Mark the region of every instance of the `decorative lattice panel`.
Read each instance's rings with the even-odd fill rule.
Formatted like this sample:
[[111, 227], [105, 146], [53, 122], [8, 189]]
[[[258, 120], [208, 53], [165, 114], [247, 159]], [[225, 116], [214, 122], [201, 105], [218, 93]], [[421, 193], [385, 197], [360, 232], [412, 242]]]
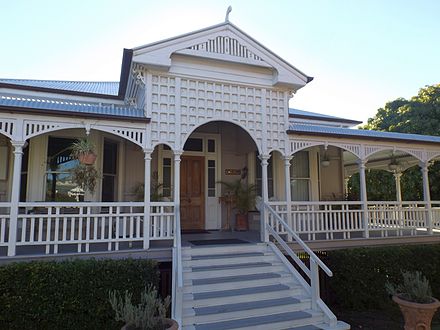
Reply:
[[265, 135], [267, 147], [269, 151], [274, 150], [279, 150], [285, 153], [285, 142], [288, 137], [286, 133], [287, 127], [286, 128], [287, 117], [287, 102], [285, 101], [285, 97], [284, 92], [267, 90], [266, 95], [266, 133]]
[[5, 119], [0, 119], [0, 134], [2, 134], [12, 139], [14, 132], [15, 127], [14, 122], [13, 120]]
[[75, 125], [73, 126], [69, 124], [61, 123], [50, 122], [38, 121], [26, 121], [24, 126], [24, 130], [23, 135], [24, 140], [31, 138], [35, 136], [43, 134], [48, 132], [55, 131], [61, 129], [68, 128], [79, 127], [79, 125]]
[[211, 82], [188, 79], [182, 79], [181, 84], [181, 104], [180, 109], [181, 121], [181, 143], [183, 143], [190, 133], [197, 127], [207, 122], [214, 120], [222, 120], [235, 123], [247, 130], [261, 149], [263, 135], [268, 133], [263, 133], [263, 121], [262, 96], [263, 92], [260, 88], [246, 87], [237, 85]]
[[145, 138], [144, 136], [145, 134], [144, 130], [140, 129], [122, 127], [104, 126], [96, 125], [91, 127], [94, 129], [101, 131], [104, 131], [121, 137], [141, 147], [143, 147], [143, 143]]
[[301, 150], [314, 146], [318, 145], [322, 145], [326, 144], [324, 142], [316, 141], [295, 140], [293, 140], [291, 139], [290, 144], [290, 153], [293, 154]]
[[361, 148], [359, 144], [335, 144], [335, 146], [336, 146], [343, 149], [348, 151], [352, 153], [356, 156], [360, 158], [361, 157], [360, 152]]
[[440, 157], [440, 150], [436, 150], [438, 151], [427, 151], [427, 160], [430, 161], [438, 157]]
[[168, 143], [174, 146], [176, 138], [176, 94], [175, 77], [152, 75], [151, 98], [151, 141], [153, 145], [159, 143]]
[[252, 60], [262, 61], [262, 59], [249, 50], [246, 46], [242, 45], [238, 40], [225, 36], [219, 36], [214, 39], [211, 39], [205, 42], [189, 47], [188, 49], [207, 52], [210, 53], [216, 53], [223, 54], [245, 58], [254, 59]]

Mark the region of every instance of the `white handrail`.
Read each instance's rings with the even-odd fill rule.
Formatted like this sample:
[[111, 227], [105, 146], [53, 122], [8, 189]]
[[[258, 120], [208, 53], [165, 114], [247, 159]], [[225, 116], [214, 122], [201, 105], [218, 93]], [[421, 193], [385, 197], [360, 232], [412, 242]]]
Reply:
[[[311, 260], [315, 261], [323, 270], [329, 277], [333, 276], [332, 272], [316, 255], [305, 243], [289, 226], [268, 204], [264, 204], [265, 209], [267, 209], [284, 228], [287, 232], [304, 250], [309, 256]], [[271, 228], [269, 224], [266, 224], [266, 227], [272, 229], [271, 234], [276, 231]], [[279, 237], [274, 236], [278, 241], [278, 237], [284, 244], [285, 243], [281, 238], [277, 235]]]

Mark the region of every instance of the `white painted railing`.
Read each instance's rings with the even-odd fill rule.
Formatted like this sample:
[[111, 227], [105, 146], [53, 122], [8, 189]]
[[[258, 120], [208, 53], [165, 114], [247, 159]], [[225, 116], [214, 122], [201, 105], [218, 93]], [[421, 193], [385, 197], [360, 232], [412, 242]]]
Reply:
[[[25, 250], [20, 254], [37, 253], [54, 254], [72, 252], [76, 253], [106, 250], [110, 251], [133, 247], [136, 242], [142, 242], [145, 234], [143, 226], [144, 202], [108, 202], [55, 203], [39, 202], [25, 202], [19, 204], [19, 212], [17, 220], [17, 237], [15, 246]], [[174, 202], [151, 202], [150, 207], [150, 224], [148, 236], [152, 240], [170, 240], [174, 238]], [[2, 222], [7, 228], [7, 219], [0, 215], [0, 233], [4, 236], [2, 229]], [[31, 251], [29, 247], [40, 247], [44, 250]], [[4, 240], [0, 236], [0, 243]]]
[[[268, 204], [260, 201], [258, 208], [266, 214], [265, 218], [267, 221], [265, 224], [265, 228], [278, 244], [278, 246], [282, 247], [288, 256], [290, 256], [295, 263], [303, 272], [310, 282], [311, 304], [313, 310], [322, 310], [325, 314], [330, 327], [335, 327], [337, 322], [336, 316], [327, 308], [323, 308], [325, 306], [320, 297], [319, 270], [321, 268], [329, 277], [334, 276], [331, 271], [307, 245], [277, 212]], [[279, 234], [279, 231], [286, 234], [303, 249], [304, 252], [308, 255], [310, 266], [308, 267], [289, 246]]]
[[397, 236], [410, 235], [416, 235], [419, 230], [427, 230], [428, 226], [427, 219], [427, 203], [423, 202], [382, 202], [368, 202], [368, 208], [369, 228], [370, 232], [375, 231], [379, 232], [382, 237], [388, 237], [390, 232]]
[[[326, 239], [326, 240], [338, 238], [349, 239], [356, 232], [360, 233], [364, 231], [364, 226], [362, 212], [362, 204], [358, 202], [345, 201], [341, 202], [290, 202], [291, 214], [287, 213], [288, 207], [286, 202], [269, 202], [269, 204], [289, 225], [292, 230], [306, 240]], [[283, 232], [281, 228], [276, 229], [279, 234], [288, 234], [287, 232]], [[337, 233], [341, 237], [335, 237]]]
[[[404, 236], [412, 236], [427, 233], [429, 229], [429, 214], [432, 220], [432, 228], [436, 234], [440, 231], [440, 202], [431, 202], [431, 208], [428, 208], [426, 202], [382, 202], [368, 202], [366, 213], [362, 208], [362, 203], [357, 201], [290, 202], [270, 201], [269, 204], [288, 225], [296, 233], [304, 240], [325, 240], [359, 238], [364, 237], [366, 232], [373, 237]], [[286, 235], [290, 241], [290, 234], [278, 223], [270, 224], [278, 234]]]
[[0, 246], [7, 246], [8, 244], [9, 227], [10, 215], [9, 217], [10, 211], [10, 203], [2, 202], [0, 202]]

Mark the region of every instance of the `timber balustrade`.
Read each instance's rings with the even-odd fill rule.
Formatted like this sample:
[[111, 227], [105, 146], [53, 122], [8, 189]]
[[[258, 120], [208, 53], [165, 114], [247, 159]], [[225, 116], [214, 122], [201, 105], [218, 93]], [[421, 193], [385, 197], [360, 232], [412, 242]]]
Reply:
[[[97, 251], [91, 247], [100, 243], [100, 250], [119, 250], [123, 244], [130, 247], [137, 242], [143, 242], [144, 236], [143, 222], [144, 218], [144, 202], [118, 202], [114, 203], [96, 202], [64, 203], [26, 202], [19, 204], [19, 209], [17, 221], [10, 221], [8, 212], [3, 211], [11, 206], [7, 203], [0, 203], [0, 246], [6, 246], [10, 248], [13, 243], [17, 247], [44, 247], [44, 254], [56, 254], [68, 251], [61, 246], [75, 246], [75, 253]], [[168, 240], [174, 238], [174, 202], [151, 202], [150, 207], [150, 230], [148, 234], [149, 240]], [[9, 242], [8, 235], [10, 226], [16, 224], [16, 242]]]

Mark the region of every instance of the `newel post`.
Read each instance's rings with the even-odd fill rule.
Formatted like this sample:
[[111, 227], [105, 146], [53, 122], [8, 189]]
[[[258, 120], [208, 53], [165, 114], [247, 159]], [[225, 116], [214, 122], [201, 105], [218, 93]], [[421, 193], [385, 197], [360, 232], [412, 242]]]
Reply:
[[263, 204], [262, 213], [263, 211], [262, 217], [261, 227], [260, 229], [261, 235], [261, 239], [264, 243], [269, 241], [269, 236], [268, 232], [266, 228], [266, 224], [268, 223], [268, 212], [266, 212], [265, 207], [267, 204], [269, 200], [268, 193], [268, 160], [270, 159], [270, 155], [265, 155], [261, 154], [260, 153], [259, 158], [261, 160], [262, 174], [262, 198]]
[[429, 168], [429, 162], [421, 162], [419, 165], [421, 169], [423, 181], [423, 192], [426, 211], [426, 225], [428, 233], [428, 234], [432, 235], [433, 231], [432, 218], [431, 201], [430, 194], [429, 177], [428, 175], [429, 171], [428, 166]]
[[151, 192], [151, 164], [152, 156], [151, 158], [152, 150], [148, 149], [144, 149], [144, 208], [144, 214], [143, 231], [144, 235], [143, 240], [143, 249], [149, 249], [150, 241], [150, 227], [151, 229], [150, 220], [151, 202], [150, 198]]
[[21, 176], [22, 159], [23, 155], [23, 150], [25, 143], [24, 141], [11, 141], [13, 148], [14, 160], [12, 182], [11, 200], [10, 215], [9, 230], [8, 245], [8, 256], [15, 256], [16, 252], [17, 228], [18, 221], [19, 203], [20, 196]]
[[366, 180], [366, 176], [365, 172], [366, 168], [366, 160], [359, 160], [358, 165], [359, 165], [360, 183], [360, 197], [362, 204], [362, 208], [364, 224], [364, 236], [365, 238], [369, 238], [369, 224], [368, 203], [367, 197]]
[[[286, 201], [287, 215], [287, 219], [286, 219], [289, 226], [293, 229], [292, 218], [291, 194], [290, 175], [290, 168], [292, 156], [285, 156], [284, 159], [285, 181], [285, 193]], [[287, 237], [288, 241], [292, 241], [292, 239], [291, 235], [287, 235], [289, 236]]]

